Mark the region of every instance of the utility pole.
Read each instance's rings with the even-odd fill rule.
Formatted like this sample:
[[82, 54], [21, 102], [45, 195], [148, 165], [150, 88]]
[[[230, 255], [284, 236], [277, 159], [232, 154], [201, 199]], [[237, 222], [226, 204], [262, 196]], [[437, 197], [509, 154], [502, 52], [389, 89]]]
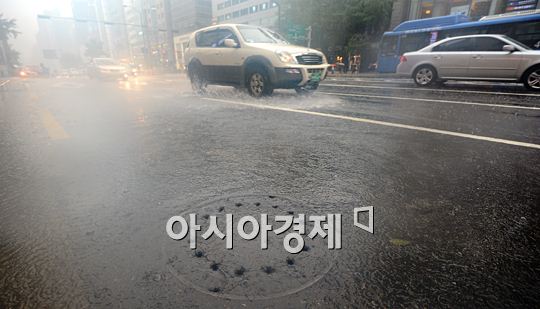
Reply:
[[131, 5], [124, 4], [123, 7], [131, 9], [139, 14], [139, 26], [141, 31], [143, 43], [143, 49], [144, 63], [146, 68], [150, 67], [149, 46], [148, 39], [148, 35], [149, 35], [147, 31], [148, 27], [147, 20], [148, 11], [156, 10], [152, 7], [149, 9], [141, 7], [142, 8], [137, 8]]
[[309, 48], [311, 47], [312, 35], [312, 27], [311, 25], [307, 27], [307, 47]]
[[170, 0], [164, 0], [164, 10], [166, 21], [167, 44], [167, 68], [170, 69], [174, 68], [176, 63], [174, 41], [174, 36], [172, 28], [172, 22], [171, 9]]

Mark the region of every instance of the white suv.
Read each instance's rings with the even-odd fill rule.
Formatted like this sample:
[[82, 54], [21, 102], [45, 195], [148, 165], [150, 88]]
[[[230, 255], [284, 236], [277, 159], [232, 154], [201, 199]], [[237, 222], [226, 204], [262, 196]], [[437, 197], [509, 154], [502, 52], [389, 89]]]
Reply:
[[257, 26], [237, 24], [221, 24], [196, 31], [191, 35], [188, 48], [186, 52], [186, 60], [189, 76], [194, 90], [199, 92], [204, 90], [207, 84], [231, 85], [239, 88], [244, 86], [252, 96], [257, 97], [269, 95], [277, 88], [295, 89], [300, 94], [312, 92], [326, 76], [328, 65], [325, 56], [317, 50], [291, 45], [277, 33], [271, 30]]

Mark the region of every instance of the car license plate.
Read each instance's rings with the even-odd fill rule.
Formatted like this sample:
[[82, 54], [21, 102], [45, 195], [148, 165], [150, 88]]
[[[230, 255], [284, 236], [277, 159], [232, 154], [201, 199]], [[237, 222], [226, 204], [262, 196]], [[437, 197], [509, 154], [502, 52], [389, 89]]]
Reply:
[[321, 72], [315, 72], [310, 75], [310, 80], [312, 81], [319, 82], [321, 78]]

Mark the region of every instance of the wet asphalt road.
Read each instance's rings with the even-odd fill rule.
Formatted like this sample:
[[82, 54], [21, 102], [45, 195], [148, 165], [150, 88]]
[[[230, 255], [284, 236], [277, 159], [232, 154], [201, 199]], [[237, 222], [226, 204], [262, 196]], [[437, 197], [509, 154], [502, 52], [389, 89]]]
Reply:
[[[11, 80], [0, 93], [0, 307], [15, 308], [61, 307], [130, 308], [329, 308], [400, 307], [413, 308], [538, 307], [540, 303], [540, 215], [540, 94], [525, 93], [520, 86], [461, 83], [450, 83], [442, 89], [416, 89], [410, 81], [387, 78], [329, 78], [314, 97], [299, 97], [290, 91], [277, 91], [273, 97], [257, 101], [227, 87], [212, 87], [206, 96], [194, 96], [184, 78], [166, 76], [119, 82], [100, 82], [83, 78]], [[257, 215], [342, 213], [342, 250], [327, 250], [325, 240], [315, 238], [301, 254], [289, 255], [277, 240], [271, 240], [267, 252], [235, 237], [235, 249], [226, 251], [223, 239], [200, 240], [198, 251], [190, 250], [188, 241], [174, 241], [164, 232], [168, 218], [193, 212], [202, 215], [227, 213]], [[353, 207], [374, 206], [374, 235], [359, 229], [352, 224]]]

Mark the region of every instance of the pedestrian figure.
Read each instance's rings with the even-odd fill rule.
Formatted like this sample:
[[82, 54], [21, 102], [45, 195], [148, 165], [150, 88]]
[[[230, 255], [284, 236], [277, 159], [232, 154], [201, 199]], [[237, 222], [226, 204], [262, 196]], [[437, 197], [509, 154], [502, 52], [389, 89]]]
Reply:
[[360, 53], [356, 53], [353, 57], [353, 72], [360, 73], [361, 58], [361, 54]]

